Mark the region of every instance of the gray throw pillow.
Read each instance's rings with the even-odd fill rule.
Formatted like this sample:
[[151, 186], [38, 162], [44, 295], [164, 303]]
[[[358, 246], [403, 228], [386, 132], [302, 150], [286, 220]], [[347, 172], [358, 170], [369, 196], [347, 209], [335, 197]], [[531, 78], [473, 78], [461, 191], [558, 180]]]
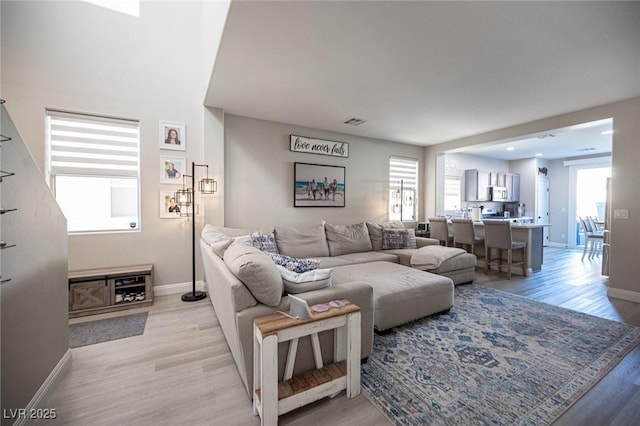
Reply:
[[282, 297], [283, 289], [283, 284], [280, 272], [270, 256], [256, 248], [249, 245], [234, 243], [224, 252], [224, 262], [227, 267], [250, 291], [256, 300], [266, 305], [273, 306], [278, 306]]

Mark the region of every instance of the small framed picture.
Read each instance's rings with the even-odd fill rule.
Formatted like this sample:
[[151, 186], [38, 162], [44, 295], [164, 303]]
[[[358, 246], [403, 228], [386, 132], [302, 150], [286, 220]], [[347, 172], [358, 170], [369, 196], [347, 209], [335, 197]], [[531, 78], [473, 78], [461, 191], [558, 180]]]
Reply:
[[164, 156], [160, 156], [160, 183], [175, 184], [181, 184], [183, 181], [183, 175], [186, 170], [186, 160], [184, 157]]
[[161, 190], [160, 193], [159, 200], [160, 218], [180, 218], [181, 208], [176, 202], [175, 197], [175, 191]]
[[160, 149], [186, 151], [186, 127], [185, 123], [162, 121], [160, 123]]

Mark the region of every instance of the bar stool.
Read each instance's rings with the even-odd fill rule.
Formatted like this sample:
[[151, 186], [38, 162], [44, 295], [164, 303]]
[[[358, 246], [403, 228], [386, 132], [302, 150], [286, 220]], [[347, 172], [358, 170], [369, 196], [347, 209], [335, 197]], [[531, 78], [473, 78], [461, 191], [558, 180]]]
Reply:
[[452, 219], [453, 235], [453, 246], [456, 247], [462, 246], [467, 252], [475, 255], [475, 246], [477, 245], [484, 244], [484, 237], [480, 236], [476, 236], [472, 219]]
[[[502, 268], [502, 250], [507, 250], [507, 278], [511, 280], [511, 265], [521, 265], [523, 269], [523, 275], [525, 275], [528, 267], [526, 259], [526, 242], [522, 241], [512, 241], [511, 224], [509, 221], [495, 220], [484, 220], [485, 237], [485, 267], [484, 271], [487, 275], [490, 266], [495, 264], [500, 272]], [[522, 262], [513, 262], [513, 250], [522, 250]], [[491, 258], [491, 248], [498, 249], [498, 258]]]
[[430, 237], [436, 239], [440, 240], [440, 245], [449, 246], [453, 243], [453, 236], [449, 228], [448, 223], [446, 218], [438, 217], [428, 218], [430, 225]]

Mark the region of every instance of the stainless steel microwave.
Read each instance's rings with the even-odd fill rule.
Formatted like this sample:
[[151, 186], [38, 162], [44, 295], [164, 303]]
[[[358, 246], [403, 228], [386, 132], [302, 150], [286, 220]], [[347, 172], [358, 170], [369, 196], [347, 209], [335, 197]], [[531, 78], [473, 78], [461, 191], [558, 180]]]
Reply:
[[507, 189], [508, 188], [504, 187], [491, 186], [490, 188], [489, 186], [489, 192], [491, 201], [506, 201], [508, 200], [507, 193]]

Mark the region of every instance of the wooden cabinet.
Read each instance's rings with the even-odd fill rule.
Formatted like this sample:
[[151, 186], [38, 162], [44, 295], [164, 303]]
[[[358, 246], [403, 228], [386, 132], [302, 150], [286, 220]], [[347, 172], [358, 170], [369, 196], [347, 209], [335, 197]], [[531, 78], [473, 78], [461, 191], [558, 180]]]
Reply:
[[68, 276], [69, 290], [69, 318], [147, 306], [151, 306], [153, 299], [153, 264], [86, 270], [70, 271]]

